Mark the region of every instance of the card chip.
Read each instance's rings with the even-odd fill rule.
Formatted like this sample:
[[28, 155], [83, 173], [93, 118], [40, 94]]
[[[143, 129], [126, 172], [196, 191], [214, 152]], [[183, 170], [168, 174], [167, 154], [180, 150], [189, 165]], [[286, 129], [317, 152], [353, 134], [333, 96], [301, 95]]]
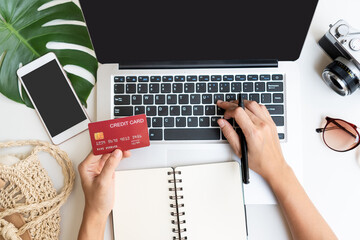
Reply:
[[104, 135], [103, 132], [97, 132], [99, 133], [94, 133], [94, 136], [95, 140], [103, 140], [104, 139]]

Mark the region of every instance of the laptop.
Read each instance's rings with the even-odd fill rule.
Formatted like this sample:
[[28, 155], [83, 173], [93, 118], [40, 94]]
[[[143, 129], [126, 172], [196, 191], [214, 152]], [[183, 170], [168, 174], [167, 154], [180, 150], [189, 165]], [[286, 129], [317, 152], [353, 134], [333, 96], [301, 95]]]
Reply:
[[[268, 0], [246, 1], [239, 0], [219, 1], [204, 1], [200, 0], [184, 1], [109, 0], [100, 2], [96, 1], [80, 0], [81, 5], [97, 58], [100, 63], [97, 75], [97, 120], [104, 120], [145, 113], [147, 117], [151, 146], [145, 149], [133, 150], [131, 158], [122, 161], [118, 169], [145, 168], [194, 164], [226, 161], [237, 159], [215, 121], [223, 115], [224, 111], [216, 106], [216, 101], [220, 99], [225, 101], [236, 100], [240, 97], [258, 102], [266, 106], [277, 126], [278, 134], [285, 157], [300, 179], [302, 171], [300, 118], [301, 112], [299, 95], [301, 78], [295, 61], [299, 56], [317, 4], [317, 0], [302, 1]], [[277, 203], [265, 181], [254, 172], [250, 172], [250, 183], [245, 188], [245, 200], [247, 204]], [[232, 120], [228, 120], [237, 131], [239, 126]]]

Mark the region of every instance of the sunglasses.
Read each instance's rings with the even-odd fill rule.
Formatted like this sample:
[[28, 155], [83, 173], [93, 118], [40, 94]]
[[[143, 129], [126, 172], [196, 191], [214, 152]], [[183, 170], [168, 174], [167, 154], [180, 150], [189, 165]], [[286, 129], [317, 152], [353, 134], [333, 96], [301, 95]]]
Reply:
[[315, 132], [322, 133], [323, 140], [326, 145], [331, 149], [338, 152], [345, 152], [353, 149], [357, 147], [360, 143], [360, 136], [356, 125], [348, 122], [341, 119], [337, 119], [326, 117], [327, 122], [324, 128], [317, 128]]

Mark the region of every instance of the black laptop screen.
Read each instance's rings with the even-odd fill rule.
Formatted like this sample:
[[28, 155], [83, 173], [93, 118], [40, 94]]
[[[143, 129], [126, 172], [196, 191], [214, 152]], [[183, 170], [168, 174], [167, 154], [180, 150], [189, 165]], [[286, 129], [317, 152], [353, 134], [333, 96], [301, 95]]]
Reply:
[[172, 61], [233, 60], [258, 59], [296, 60], [299, 56], [318, 0], [293, 1], [289, 0], [222, 0], [218, 1], [200, 0], [163, 1], [159, 0], [104, 0], [100, 1], [86, 0], [80, 0], [82, 9], [86, 20], [98, 60], [102, 63], [126, 63], [134, 61]]

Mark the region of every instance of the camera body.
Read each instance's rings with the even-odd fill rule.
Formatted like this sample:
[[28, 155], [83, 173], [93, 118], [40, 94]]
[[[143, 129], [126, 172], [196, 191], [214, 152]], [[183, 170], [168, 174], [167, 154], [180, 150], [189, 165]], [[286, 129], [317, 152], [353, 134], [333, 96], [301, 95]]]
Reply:
[[322, 77], [326, 84], [331, 87], [334, 91], [343, 96], [352, 94], [356, 89], [360, 87], [360, 31], [353, 28], [344, 20], [340, 20], [333, 25], [330, 25], [330, 29], [318, 42], [322, 48], [334, 61], [325, 68], [322, 74]]

